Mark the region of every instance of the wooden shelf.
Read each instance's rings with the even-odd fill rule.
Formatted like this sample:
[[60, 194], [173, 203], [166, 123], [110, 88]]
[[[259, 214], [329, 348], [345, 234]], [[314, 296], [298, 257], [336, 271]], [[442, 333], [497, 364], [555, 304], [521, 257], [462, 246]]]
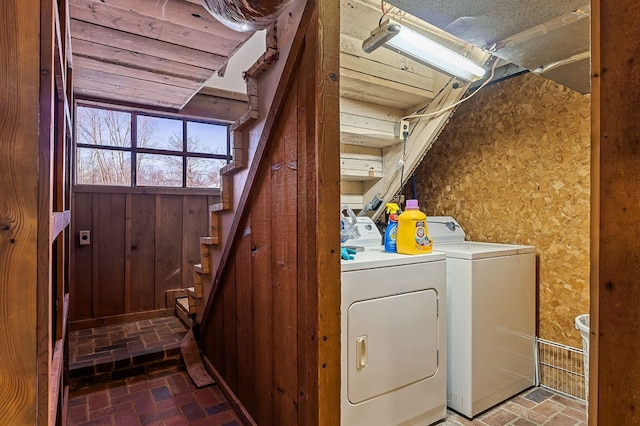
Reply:
[[51, 221], [50, 231], [51, 233], [50, 237], [52, 243], [56, 239], [59, 234], [69, 225], [71, 215], [69, 210], [62, 212], [56, 212], [52, 214]]

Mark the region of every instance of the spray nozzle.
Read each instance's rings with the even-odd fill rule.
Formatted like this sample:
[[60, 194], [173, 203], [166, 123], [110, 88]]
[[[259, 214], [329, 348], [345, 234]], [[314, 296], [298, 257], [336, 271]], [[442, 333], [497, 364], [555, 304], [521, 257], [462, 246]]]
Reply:
[[389, 214], [396, 214], [400, 209], [397, 203], [387, 203], [386, 206], [386, 213]]

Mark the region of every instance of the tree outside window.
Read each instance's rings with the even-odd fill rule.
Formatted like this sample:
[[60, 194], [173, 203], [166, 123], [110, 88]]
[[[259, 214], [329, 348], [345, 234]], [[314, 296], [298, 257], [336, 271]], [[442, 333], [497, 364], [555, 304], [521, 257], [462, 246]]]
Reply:
[[179, 118], [156, 116], [128, 111], [90, 106], [78, 105], [76, 113], [77, 154], [76, 159], [76, 184], [83, 185], [148, 186], [165, 187], [215, 188], [220, 186], [220, 169], [227, 164], [229, 157], [228, 125], [208, 122], [198, 122]]

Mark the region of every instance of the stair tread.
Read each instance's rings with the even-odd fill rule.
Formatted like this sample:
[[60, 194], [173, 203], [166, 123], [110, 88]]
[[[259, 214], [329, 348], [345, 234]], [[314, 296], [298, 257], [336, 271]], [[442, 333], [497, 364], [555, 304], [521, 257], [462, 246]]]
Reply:
[[184, 309], [184, 310], [187, 314], [189, 310], [188, 299], [187, 297], [182, 297], [180, 298], [176, 298], [176, 305], [179, 306]]
[[217, 243], [216, 239], [213, 237], [201, 237], [200, 239], [200, 243], [204, 245], [216, 245]]

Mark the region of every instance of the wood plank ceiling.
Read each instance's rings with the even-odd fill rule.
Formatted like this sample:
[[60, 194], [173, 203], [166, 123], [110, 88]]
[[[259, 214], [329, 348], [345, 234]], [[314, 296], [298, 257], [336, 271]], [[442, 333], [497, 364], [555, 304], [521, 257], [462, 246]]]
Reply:
[[185, 106], [211, 76], [224, 67], [228, 60], [253, 33], [239, 33], [227, 28], [216, 20], [195, 0], [69, 0], [74, 73], [74, 92], [76, 96], [94, 98], [178, 110]]

